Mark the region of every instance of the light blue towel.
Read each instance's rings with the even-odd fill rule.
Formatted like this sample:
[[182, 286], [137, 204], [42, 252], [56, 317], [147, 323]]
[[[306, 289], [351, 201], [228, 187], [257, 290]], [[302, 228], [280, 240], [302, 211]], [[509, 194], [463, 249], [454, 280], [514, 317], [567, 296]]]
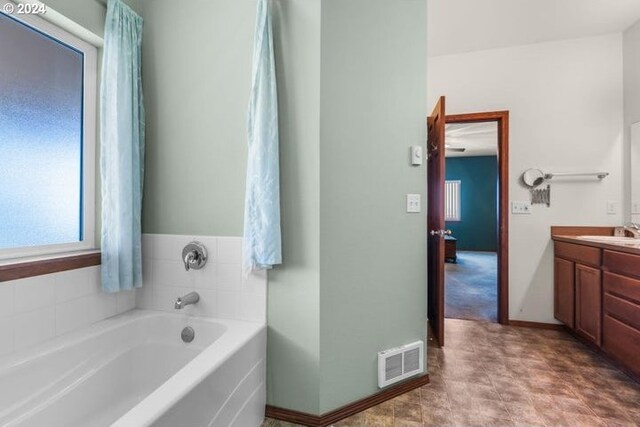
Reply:
[[279, 147], [277, 89], [270, 9], [268, 0], [258, 0], [255, 38], [254, 43], [252, 83], [248, 116], [248, 159], [245, 204], [243, 266], [245, 273], [253, 270], [268, 269], [282, 262], [281, 247], [279, 182]]
[[102, 228], [101, 239], [102, 261], [102, 289], [110, 293], [141, 287], [142, 283], [141, 230], [141, 209], [143, 182], [144, 146], [144, 112], [142, 95], [141, 68], [142, 19], [120, 0], [109, 0], [105, 25], [104, 47], [101, 89], [101, 168], [102, 190]]

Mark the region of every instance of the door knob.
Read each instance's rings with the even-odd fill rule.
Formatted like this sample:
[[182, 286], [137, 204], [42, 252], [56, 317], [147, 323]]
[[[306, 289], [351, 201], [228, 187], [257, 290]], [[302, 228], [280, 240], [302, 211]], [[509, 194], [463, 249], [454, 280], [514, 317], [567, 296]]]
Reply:
[[446, 235], [450, 235], [452, 234], [451, 230], [446, 230], [440, 229], [442, 230], [431, 230], [430, 233], [432, 236], [439, 235], [440, 237], [444, 237]]

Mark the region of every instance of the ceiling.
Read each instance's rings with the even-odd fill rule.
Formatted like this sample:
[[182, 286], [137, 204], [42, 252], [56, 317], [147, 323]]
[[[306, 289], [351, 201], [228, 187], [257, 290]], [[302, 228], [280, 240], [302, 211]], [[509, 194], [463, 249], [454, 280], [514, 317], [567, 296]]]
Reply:
[[640, 0], [428, 0], [428, 55], [435, 56], [522, 45], [558, 40], [592, 36], [623, 31], [640, 19]]
[[465, 157], [482, 156], [497, 155], [497, 146], [498, 138], [496, 122], [488, 122], [486, 123], [465, 123], [447, 124], [445, 130], [445, 143], [452, 147], [461, 148], [465, 148], [465, 152], [458, 152], [450, 150], [446, 150], [446, 157]]

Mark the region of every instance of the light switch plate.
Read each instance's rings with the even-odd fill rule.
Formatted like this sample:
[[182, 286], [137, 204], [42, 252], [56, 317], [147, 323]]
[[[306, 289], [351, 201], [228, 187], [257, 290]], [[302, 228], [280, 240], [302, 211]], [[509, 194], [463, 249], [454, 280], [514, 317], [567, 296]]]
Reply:
[[511, 210], [512, 214], [531, 214], [532, 212], [531, 203], [528, 201], [512, 201], [511, 206]]
[[410, 152], [411, 150], [411, 164], [415, 166], [417, 166], [422, 165], [423, 161], [422, 156], [423, 158], [423, 150], [421, 146], [412, 146]]
[[406, 197], [406, 212], [409, 213], [420, 213], [421, 211], [421, 195], [419, 194], [407, 194]]
[[614, 201], [607, 201], [607, 214], [610, 215], [614, 215], [618, 213], [618, 202]]

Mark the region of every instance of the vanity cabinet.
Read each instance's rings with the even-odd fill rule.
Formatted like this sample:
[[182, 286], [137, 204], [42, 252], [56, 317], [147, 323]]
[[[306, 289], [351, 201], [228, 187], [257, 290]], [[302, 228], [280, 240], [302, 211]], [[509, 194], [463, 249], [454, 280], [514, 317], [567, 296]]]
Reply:
[[599, 269], [579, 264], [575, 265], [575, 328], [576, 332], [595, 345], [601, 346], [601, 321], [602, 299], [602, 291], [601, 270]]
[[556, 257], [554, 261], [554, 280], [555, 284], [554, 301], [554, 314], [555, 318], [570, 328], [574, 329], [575, 286], [574, 273], [575, 267], [575, 263], [561, 258]]
[[637, 378], [640, 378], [640, 249], [637, 254], [625, 249], [618, 251], [611, 245], [598, 245], [591, 243], [581, 243], [578, 239], [562, 238], [558, 240], [554, 235], [554, 316], [579, 337], [597, 347]]
[[597, 346], [601, 345], [602, 282], [600, 266], [602, 257], [600, 249], [586, 246], [556, 241], [555, 246], [554, 272], [555, 280], [554, 286], [555, 318], [580, 335], [584, 338]]

